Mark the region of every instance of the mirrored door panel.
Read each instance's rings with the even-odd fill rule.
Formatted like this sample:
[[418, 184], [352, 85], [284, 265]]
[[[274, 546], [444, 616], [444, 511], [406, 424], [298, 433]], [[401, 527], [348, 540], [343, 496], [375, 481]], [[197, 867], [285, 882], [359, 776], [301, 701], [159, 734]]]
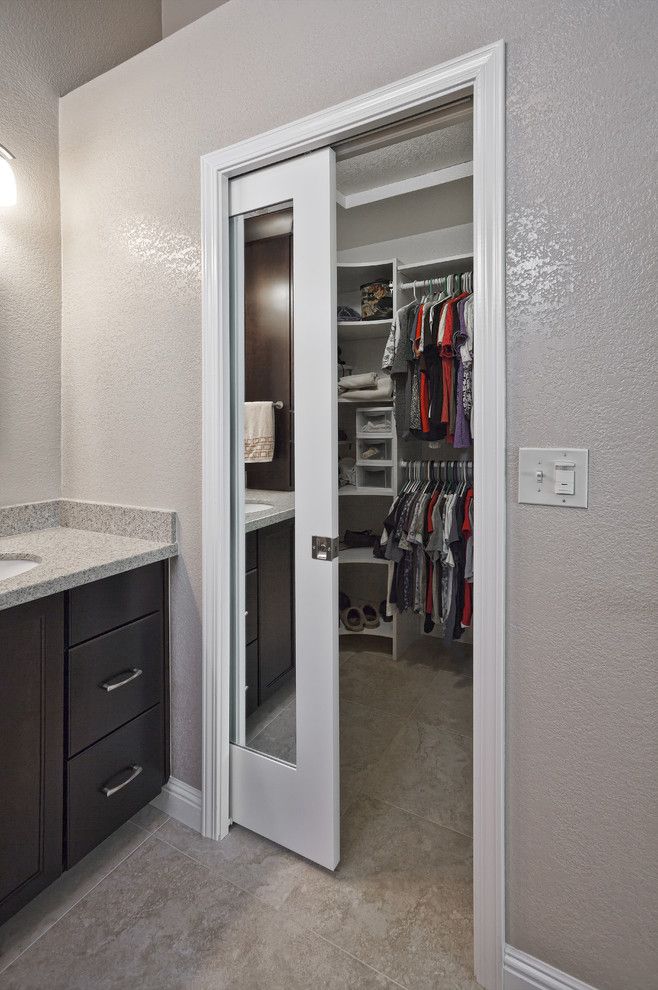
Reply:
[[233, 439], [232, 532], [233, 596], [231, 711], [231, 819], [333, 869], [338, 862], [338, 732], [337, 561], [312, 559], [312, 536], [337, 536], [336, 462], [335, 193], [333, 150], [327, 149], [230, 181], [231, 326]]
[[[294, 251], [294, 211], [291, 202], [230, 218], [231, 262], [240, 279], [234, 294], [235, 400], [244, 408], [242, 454], [244, 469], [244, 524], [244, 613], [237, 636], [239, 646], [233, 657], [233, 719], [231, 741], [293, 765], [296, 761], [295, 618], [294, 412], [293, 392], [294, 338], [292, 283]], [[236, 448], [234, 457], [239, 461], [241, 452]]]

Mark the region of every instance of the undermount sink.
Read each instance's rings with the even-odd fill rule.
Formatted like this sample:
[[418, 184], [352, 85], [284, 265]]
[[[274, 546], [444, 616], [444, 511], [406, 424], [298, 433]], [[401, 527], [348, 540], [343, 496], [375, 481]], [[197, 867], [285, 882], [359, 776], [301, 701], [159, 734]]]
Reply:
[[273, 509], [273, 505], [267, 503], [257, 502], [245, 502], [245, 510], [246, 514], [256, 513], [257, 512], [268, 511]]
[[30, 570], [35, 567], [40, 563], [40, 559], [16, 558], [0, 557], [0, 580], [14, 577]]

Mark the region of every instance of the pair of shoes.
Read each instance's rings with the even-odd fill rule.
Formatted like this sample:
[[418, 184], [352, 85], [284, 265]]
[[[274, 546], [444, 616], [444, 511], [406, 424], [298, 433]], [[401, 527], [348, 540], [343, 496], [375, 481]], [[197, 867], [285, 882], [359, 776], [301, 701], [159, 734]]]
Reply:
[[387, 600], [382, 600], [379, 607], [379, 612], [380, 616], [384, 622], [393, 622], [393, 617], [387, 614]]
[[340, 617], [346, 630], [350, 632], [359, 632], [365, 629], [377, 628], [380, 624], [376, 608], [370, 603], [365, 603], [362, 607], [354, 606], [350, 606], [340, 612]]

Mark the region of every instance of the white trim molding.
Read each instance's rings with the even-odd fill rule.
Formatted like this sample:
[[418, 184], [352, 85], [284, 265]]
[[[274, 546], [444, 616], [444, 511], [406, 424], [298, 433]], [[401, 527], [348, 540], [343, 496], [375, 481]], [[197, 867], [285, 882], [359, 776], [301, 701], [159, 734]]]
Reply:
[[202, 834], [218, 840], [229, 829], [229, 724], [231, 569], [231, 512], [229, 298], [228, 185], [231, 178], [338, 142], [437, 107], [473, 91], [474, 151], [473, 155], [475, 318], [478, 328], [478, 357], [474, 380], [474, 429], [477, 440], [475, 484], [479, 497], [474, 568], [478, 594], [478, 612], [474, 626], [474, 914], [475, 974], [484, 990], [502, 990], [504, 939], [504, 718], [506, 456], [505, 385], [505, 48], [501, 41], [366, 94], [207, 155], [201, 158], [203, 245], [203, 441], [203, 782]]
[[504, 990], [595, 990], [595, 988], [509, 945], [506, 945], [504, 959]]
[[164, 813], [198, 832], [201, 832], [202, 804], [202, 792], [178, 779], [170, 777], [159, 795], [151, 801], [152, 805]]

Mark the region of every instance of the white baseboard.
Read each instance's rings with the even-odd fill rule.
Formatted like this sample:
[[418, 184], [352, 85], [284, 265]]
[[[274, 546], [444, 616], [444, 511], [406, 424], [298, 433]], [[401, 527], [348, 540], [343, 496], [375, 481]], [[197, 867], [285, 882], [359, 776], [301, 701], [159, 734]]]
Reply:
[[503, 984], [504, 990], [595, 990], [595, 988], [507, 944], [505, 948], [504, 961], [504, 979]]
[[202, 798], [201, 791], [171, 776], [161, 792], [151, 803], [155, 807], [166, 814], [198, 832], [201, 832], [202, 816]]

